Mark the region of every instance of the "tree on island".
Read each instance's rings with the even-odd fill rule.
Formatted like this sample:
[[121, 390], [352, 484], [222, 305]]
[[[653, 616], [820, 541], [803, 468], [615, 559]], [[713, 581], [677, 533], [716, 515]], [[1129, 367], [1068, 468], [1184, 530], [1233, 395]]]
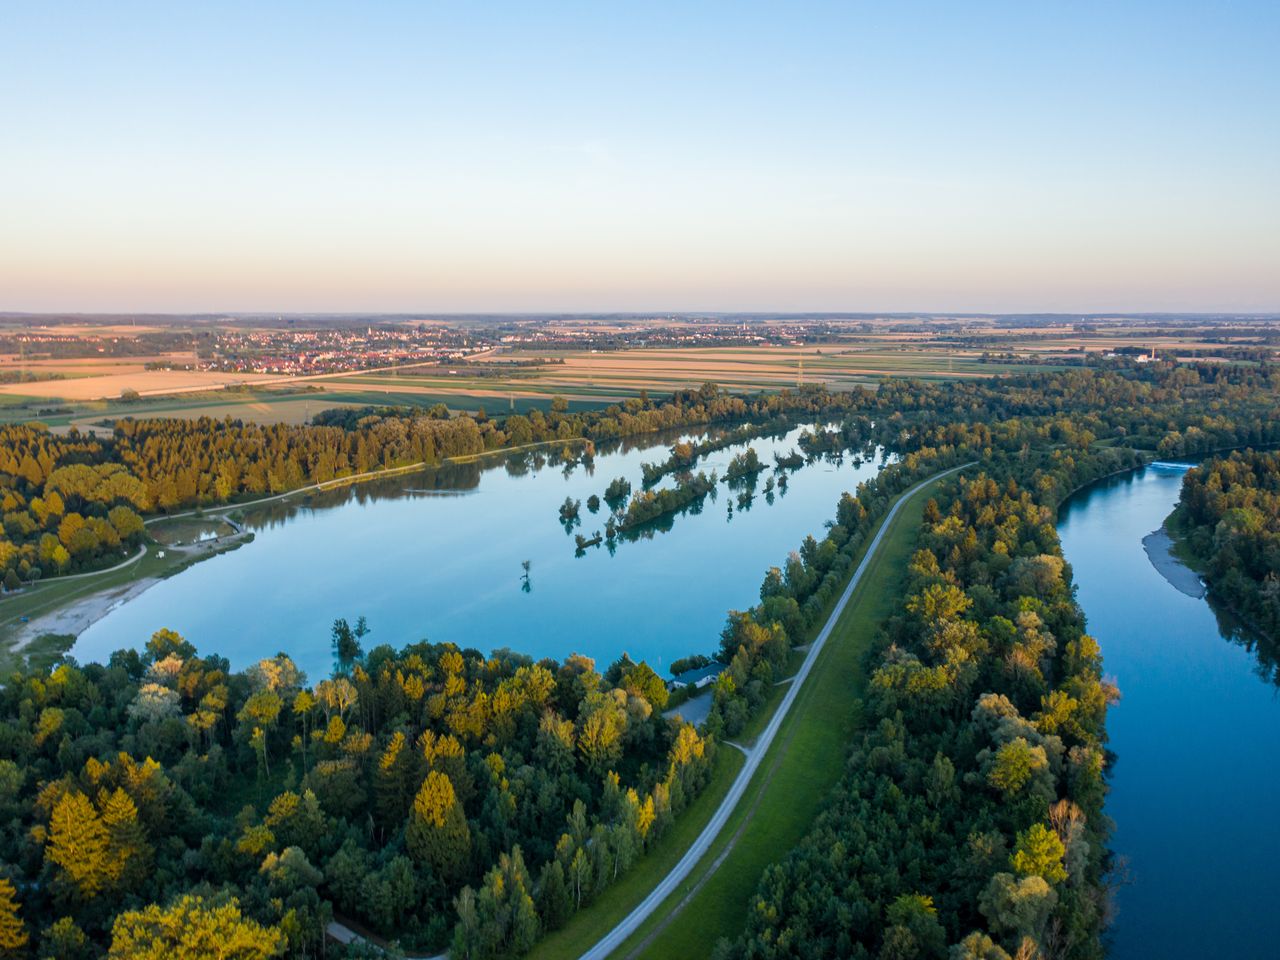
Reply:
[[363, 656], [363, 650], [360, 640], [370, 632], [365, 617], [361, 616], [357, 620], [354, 630], [345, 618], [339, 618], [334, 621], [331, 632], [333, 650], [335, 665], [335, 673], [342, 675], [349, 673], [353, 664]]

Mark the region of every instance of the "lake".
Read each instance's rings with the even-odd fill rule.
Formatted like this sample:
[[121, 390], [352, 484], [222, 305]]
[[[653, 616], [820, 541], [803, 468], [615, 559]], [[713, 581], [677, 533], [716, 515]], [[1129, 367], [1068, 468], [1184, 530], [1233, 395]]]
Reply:
[[1248, 635], [1206, 601], [1180, 593], [1155, 570], [1143, 551], [1142, 537], [1159, 526], [1177, 503], [1184, 467], [1154, 466], [1094, 485], [1070, 499], [1061, 512], [1059, 530], [1092, 634], [1100, 641], [1107, 673], [1117, 681], [1123, 698], [1108, 715], [1109, 746], [1117, 754], [1106, 811], [1117, 824], [1111, 847], [1127, 861], [1128, 883], [1119, 889], [1110, 956], [1119, 960], [1146, 958], [1268, 958], [1280, 955], [1271, 921], [1280, 852], [1280, 772], [1276, 764], [1280, 714], [1273, 660], [1260, 659]]
[[[239, 669], [282, 650], [315, 681], [331, 671], [330, 626], [335, 617], [366, 616], [372, 629], [364, 645], [402, 645], [424, 639], [488, 651], [504, 646], [540, 658], [581, 653], [595, 658], [601, 671], [625, 651], [665, 674], [668, 663], [692, 652], [714, 652], [728, 611], [753, 605], [768, 566], [781, 565], [808, 533], [821, 537], [842, 493], [877, 474], [883, 461], [816, 461], [791, 473], [786, 491], [776, 491], [770, 504], [762, 492], [776, 453], [798, 449], [799, 427], [709, 454], [697, 468], [723, 473], [731, 458], [751, 445], [770, 468], [760, 475], [755, 502], [745, 511], [737, 506], [737, 493], [722, 481], [700, 511], [675, 516], [668, 531], [651, 530], [652, 536], [575, 554], [574, 534], [603, 530], [607, 507], [592, 516], [585, 501], [622, 475], [641, 489], [641, 463], [665, 461], [673, 436], [598, 453], [593, 463], [564, 470], [556, 457], [496, 455], [481, 464], [451, 465], [249, 510], [244, 519], [256, 539], [240, 549], [204, 560], [120, 606], [83, 632], [71, 652], [80, 661], [105, 660], [115, 649], [140, 646], [160, 626], [175, 629], [205, 653], [217, 652]], [[566, 496], [581, 500], [581, 526], [567, 534], [557, 513]], [[531, 562], [527, 585], [521, 564]]]

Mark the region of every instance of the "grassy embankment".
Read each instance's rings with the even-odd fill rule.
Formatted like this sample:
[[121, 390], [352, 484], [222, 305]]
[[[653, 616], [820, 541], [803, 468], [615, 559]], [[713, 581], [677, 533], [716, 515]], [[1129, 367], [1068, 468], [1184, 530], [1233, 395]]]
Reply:
[[617, 953], [618, 957], [708, 956], [719, 937], [732, 937], [743, 929], [750, 899], [766, 866], [782, 857], [801, 840], [842, 772], [849, 746], [860, 721], [860, 695], [866, 682], [864, 660], [883, 620], [893, 612], [932, 484], [916, 493], [893, 519], [885, 537], [821, 653], [806, 687], [802, 689], [750, 788], [725, 829], [694, 872]]
[[[707, 956], [720, 936], [732, 936], [742, 928], [748, 900], [764, 868], [799, 842], [840, 774], [858, 719], [856, 694], [864, 680], [862, 662], [881, 621], [891, 612], [912, 549], [930, 486], [919, 491], [900, 509], [815, 665], [806, 688], [801, 691], [752, 784], [722, 833], [690, 876], [615, 956]], [[712, 782], [655, 849], [637, 862], [627, 876], [588, 908], [575, 915], [565, 928], [544, 938], [530, 954], [531, 960], [575, 960], [622, 920], [671, 869], [711, 817], [742, 764], [742, 755], [731, 746], [721, 745]], [[774, 713], [787, 687], [779, 684], [769, 702], [735, 741], [750, 748]], [[799, 668], [804, 655], [796, 650], [788, 663], [788, 678]], [[727, 756], [735, 759], [731, 773], [718, 766]], [[863, 557], [859, 553], [850, 567], [851, 574]], [[811, 632], [815, 636], [825, 622], [824, 616]], [[732, 844], [725, 861], [716, 863]]]
[[[710, 780], [698, 798], [683, 812], [664, 836], [621, 878], [588, 907], [574, 915], [565, 927], [548, 935], [527, 956], [533, 960], [568, 960], [580, 956], [629, 913], [652, 889], [657, 880], [672, 870], [716, 811], [745, 762], [743, 753], [731, 745], [719, 744]], [[735, 742], [750, 745], [765, 727], [784, 696], [786, 687], [779, 682], [764, 707], [750, 722]], [[791, 652], [783, 680], [792, 677], [802, 664], [804, 654], [799, 650]], [[699, 695], [710, 696], [709, 690]]]

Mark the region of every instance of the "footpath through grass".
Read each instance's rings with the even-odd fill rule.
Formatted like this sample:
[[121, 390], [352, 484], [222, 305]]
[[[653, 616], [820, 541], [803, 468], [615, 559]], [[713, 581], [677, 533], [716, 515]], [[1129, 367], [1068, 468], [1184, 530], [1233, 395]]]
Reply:
[[[860, 720], [860, 699], [865, 683], [864, 660], [881, 622], [893, 612], [932, 485], [922, 488], [900, 509], [820, 654], [806, 686], [801, 690], [757, 774], [719, 837], [690, 876], [613, 956], [627, 958], [707, 957], [720, 937], [733, 937], [743, 930], [750, 899], [766, 866], [782, 858], [802, 839], [843, 770], [848, 748]], [[594, 924], [598, 935], [610, 929], [607, 923]], [[648, 875], [650, 887], [657, 877]]]

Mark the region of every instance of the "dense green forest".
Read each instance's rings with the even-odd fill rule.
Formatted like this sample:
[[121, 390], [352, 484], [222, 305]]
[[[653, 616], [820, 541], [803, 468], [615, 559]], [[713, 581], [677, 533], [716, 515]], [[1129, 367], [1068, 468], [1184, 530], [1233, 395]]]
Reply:
[[147, 904], [172, 904], [189, 895], [205, 910], [230, 905], [292, 956], [319, 956], [325, 924], [337, 914], [406, 943], [438, 948], [452, 940], [458, 956], [498, 957], [526, 949], [542, 928], [555, 928], [629, 867], [702, 787], [715, 743], [662, 715], [666, 686], [647, 666], [623, 659], [601, 675], [586, 657], [537, 662], [502, 649], [490, 655], [429, 643], [360, 651], [360, 630], [339, 621], [333, 634], [340, 671], [312, 687], [283, 654], [236, 674], [216, 655], [201, 657], [180, 635], [160, 630], [141, 653], [123, 650], [104, 665], [61, 664], [45, 676], [13, 676], [0, 692], [0, 801], [3, 805], [0, 858], [39, 957], [91, 956], [67, 943], [118, 944]]
[[[816, 431], [801, 444], [809, 455], [834, 455], [877, 439], [901, 450], [981, 452], [982, 475], [949, 482], [927, 508], [900, 613], [884, 629], [862, 714], [865, 735], [850, 754], [846, 775], [801, 847], [766, 872], [750, 905], [743, 937], [717, 947], [720, 958], [849, 957], [916, 958], [1099, 957], [1106, 914], [1105, 709], [1114, 692], [1103, 683], [1100, 649], [1086, 633], [1053, 525], [1057, 505], [1076, 487], [1143, 462], [1130, 445], [1168, 456], [1275, 439], [1275, 390], [1269, 370], [1228, 373], [1167, 368], [1142, 381], [1074, 373], [1042, 379], [1038, 396], [1015, 384], [999, 402], [981, 385], [940, 389], [958, 402], [952, 417], [941, 404], [876, 420], [858, 414], [836, 430]], [[772, 570], [753, 618], [759, 621], [781, 574]], [[1056, 394], [1069, 386], [1071, 401]]]
[[[7, 678], [0, 695], [0, 953], [64, 959], [142, 954], [143, 944], [204, 937], [245, 943], [243, 957], [321, 954], [324, 926], [336, 915], [418, 947], [452, 946], [456, 958], [515, 956], [589, 902], [657, 837], [706, 782], [718, 735], [732, 736], [761, 706], [788, 653], [820, 620], [895, 494], [948, 465], [978, 460], [967, 479], [948, 480], [927, 508], [898, 615], [886, 625], [846, 775], [806, 842], [763, 877], [743, 938], [718, 949], [730, 957], [874, 956], [888, 958], [1098, 957], [1105, 902], [1105, 687], [1097, 645], [1086, 635], [1054, 528], [1054, 509], [1073, 488], [1149, 457], [1280, 441], [1271, 368], [1153, 365], [1144, 369], [1092, 370], [953, 384], [886, 381], [879, 390], [830, 395], [819, 388], [751, 398], [727, 397], [711, 386], [657, 404], [642, 398], [594, 413], [446, 419], [372, 410], [307, 427], [262, 427], [230, 421], [123, 421], [109, 440], [11, 426], [0, 439], [0, 472], [8, 517], [62, 499], [61, 523], [72, 513], [141, 534], [139, 512], [239, 498], [365, 470], [549, 439], [612, 439], [672, 426], [824, 415], [841, 425], [814, 432], [805, 453], [832, 457], [873, 444], [896, 452], [897, 461], [839, 502], [827, 530], [766, 574], [758, 606], [730, 614], [717, 653], [726, 664], [704, 732], [661, 718], [667, 690], [649, 667], [623, 659], [600, 674], [588, 659], [549, 661], [428, 644], [368, 649], [364, 625], [334, 624], [335, 675], [312, 685], [281, 655], [241, 673], [163, 629], [140, 652], [120, 651], [106, 664], [63, 663]], [[39, 566], [41, 538], [54, 534], [48, 513], [30, 533], [9, 534], [8, 570]], [[1254, 486], [1274, 498], [1274, 481], [1259, 474]]]
[[1180, 502], [1173, 523], [1186, 537], [1187, 545], [1203, 563], [1206, 578], [1214, 594], [1274, 642], [1280, 639], [1280, 453], [1248, 451], [1213, 458], [1188, 472], [1184, 479]]

